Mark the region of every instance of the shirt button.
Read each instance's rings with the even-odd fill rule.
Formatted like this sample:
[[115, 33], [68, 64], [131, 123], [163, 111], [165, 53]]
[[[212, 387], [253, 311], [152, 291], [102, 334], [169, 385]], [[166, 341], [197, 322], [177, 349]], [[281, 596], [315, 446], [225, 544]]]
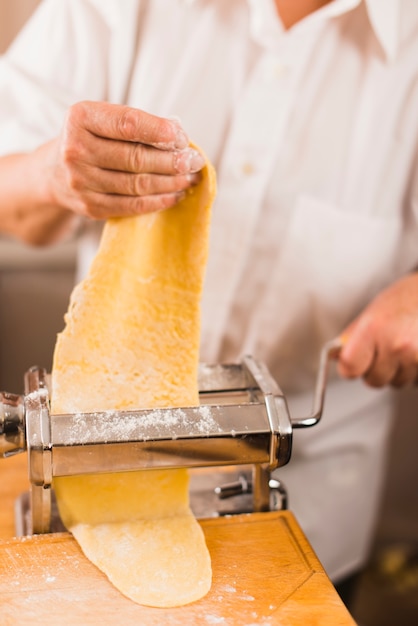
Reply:
[[285, 75], [288, 69], [287, 65], [286, 65], [280, 61], [275, 60], [271, 60], [270, 62], [266, 64], [263, 71], [264, 79], [265, 83], [270, 85], [280, 79], [284, 78]]
[[249, 161], [242, 163], [241, 168], [241, 173], [245, 176], [250, 176], [254, 174], [255, 172], [255, 167], [253, 163]]

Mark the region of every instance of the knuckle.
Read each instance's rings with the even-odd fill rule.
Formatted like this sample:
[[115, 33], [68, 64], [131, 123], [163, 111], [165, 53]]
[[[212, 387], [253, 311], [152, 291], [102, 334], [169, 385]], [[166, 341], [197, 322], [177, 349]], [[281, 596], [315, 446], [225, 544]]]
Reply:
[[174, 205], [175, 203], [170, 194], [160, 194], [162, 195], [148, 196], [143, 196], [138, 198], [135, 204], [135, 212], [140, 214], [154, 212], [166, 209]]
[[84, 188], [86, 183], [82, 165], [82, 154], [83, 150], [78, 143], [70, 142], [65, 142], [61, 145], [60, 152], [60, 168], [62, 172], [63, 180], [67, 188], [73, 191], [80, 191]]
[[83, 190], [84, 185], [82, 177], [79, 173], [75, 168], [67, 168], [66, 173], [66, 182], [67, 188], [73, 192], [79, 192]]
[[379, 374], [373, 371], [372, 371], [365, 374], [364, 377], [365, 382], [370, 386], [375, 388], [379, 388], [383, 386], [384, 386], [385, 382]]
[[135, 112], [129, 108], [125, 108], [118, 116], [116, 120], [117, 130], [120, 136], [128, 140], [134, 137], [136, 133], [138, 124], [137, 123], [137, 116]]
[[80, 135], [76, 132], [65, 132], [62, 137], [60, 148], [60, 157], [63, 163], [69, 166], [79, 161], [83, 160], [86, 156], [86, 151], [85, 142], [82, 141]]
[[151, 190], [150, 177], [139, 174], [140, 175], [133, 175], [131, 178], [131, 195], [141, 196], [148, 195]]
[[139, 173], [144, 173], [146, 169], [146, 165], [145, 152], [140, 144], [133, 144], [129, 146], [129, 167], [131, 171]]
[[160, 202], [159, 207], [158, 205], [157, 210], [161, 210], [173, 207], [181, 200], [183, 196], [182, 192], [178, 193], [169, 193], [159, 196]]
[[339, 365], [338, 370], [339, 372], [344, 378], [351, 379], [357, 378], [360, 374], [356, 369], [349, 364]]
[[80, 126], [85, 124], [88, 112], [88, 101], [81, 101], [71, 105], [68, 109], [66, 114], [64, 126], [70, 129], [75, 127]]
[[400, 358], [404, 357], [408, 358], [413, 357], [415, 353], [415, 349], [414, 344], [411, 338], [407, 337], [400, 337], [394, 341], [392, 352], [396, 357]]

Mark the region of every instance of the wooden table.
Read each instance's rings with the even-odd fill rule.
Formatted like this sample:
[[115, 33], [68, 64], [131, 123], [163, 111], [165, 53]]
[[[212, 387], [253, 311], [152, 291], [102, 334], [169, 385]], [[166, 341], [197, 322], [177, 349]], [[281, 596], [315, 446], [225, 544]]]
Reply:
[[355, 622], [348, 613], [292, 514], [288, 512], [272, 512], [202, 520], [201, 523], [212, 559], [213, 575], [212, 588], [205, 598], [188, 606], [172, 609], [154, 609], [138, 605], [121, 595], [98, 569], [88, 561], [70, 534], [63, 533], [14, 539], [13, 501], [27, 487], [26, 460], [23, 456], [0, 461], [0, 621], [3, 626], [57, 626], [137, 625], [142, 626], [256, 626], [354, 626]]

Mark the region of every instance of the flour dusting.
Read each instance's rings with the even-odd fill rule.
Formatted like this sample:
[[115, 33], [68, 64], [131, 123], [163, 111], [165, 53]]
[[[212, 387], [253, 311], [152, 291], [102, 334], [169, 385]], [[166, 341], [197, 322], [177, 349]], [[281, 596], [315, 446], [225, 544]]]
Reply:
[[[207, 436], [222, 432], [221, 428], [214, 418], [208, 405], [185, 410], [181, 408], [165, 409], [154, 409], [147, 411], [130, 412], [126, 411], [110, 411], [91, 413], [77, 413], [72, 416], [66, 442], [70, 445], [104, 442], [145, 441], [152, 439], [175, 439], [181, 436]], [[55, 416], [58, 421], [59, 416]]]

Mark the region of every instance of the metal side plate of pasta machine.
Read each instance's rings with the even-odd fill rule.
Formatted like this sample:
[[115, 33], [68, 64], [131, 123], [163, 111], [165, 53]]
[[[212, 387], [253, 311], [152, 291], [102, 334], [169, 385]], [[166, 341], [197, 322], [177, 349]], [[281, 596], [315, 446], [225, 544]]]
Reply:
[[[54, 520], [57, 516], [52, 487], [53, 477], [83, 474], [155, 469], [189, 468], [191, 476], [190, 497], [191, 507], [197, 517], [286, 508], [286, 493], [278, 481], [271, 478], [271, 471], [288, 463], [291, 455], [293, 429], [314, 426], [322, 416], [329, 361], [339, 352], [339, 341], [330, 341], [321, 351], [311, 414], [304, 418], [291, 419], [285, 397], [266, 367], [250, 356], [245, 356], [241, 363], [226, 365], [201, 365], [199, 369], [199, 407], [149, 409], [54, 415], [50, 413], [48, 382], [49, 377], [44, 369], [33, 367], [25, 374], [25, 393], [21, 395], [4, 392], [0, 393], [0, 456], [7, 457], [27, 450], [30, 493], [22, 495], [17, 504], [16, 527], [17, 535], [44, 533], [59, 530]], [[232, 508], [230, 503], [238, 498], [242, 500]]]

